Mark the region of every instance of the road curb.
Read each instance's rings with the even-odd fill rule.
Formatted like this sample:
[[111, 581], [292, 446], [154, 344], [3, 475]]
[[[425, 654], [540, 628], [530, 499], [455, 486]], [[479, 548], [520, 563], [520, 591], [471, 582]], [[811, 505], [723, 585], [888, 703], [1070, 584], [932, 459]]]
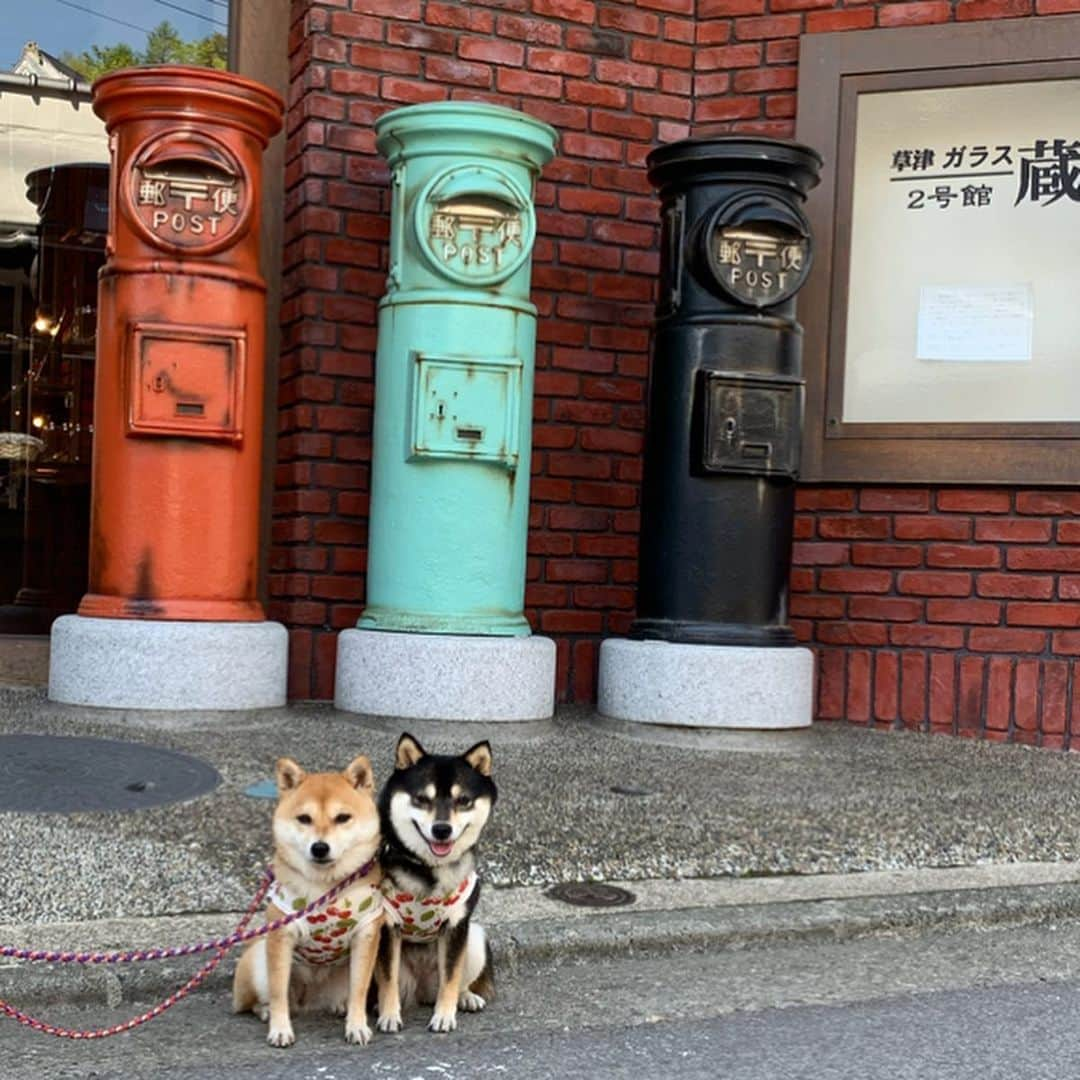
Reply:
[[[870, 935], [1013, 926], [1080, 917], [1080, 888], [1071, 883], [987, 887], [876, 896], [704, 906], [642, 911], [626, 908], [596, 914], [486, 921], [499, 967], [510, 972], [528, 964], [687, 951], [748, 949], [779, 943], [845, 941]], [[199, 957], [102, 968], [0, 961], [0, 999], [25, 1010], [62, 1009], [64, 1005], [96, 1003], [110, 1007], [162, 998], [182, 985], [201, 966]], [[84, 947], [87, 941], [100, 948], [141, 947], [152, 941], [195, 941], [221, 936], [233, 930], [239, 913], [110, 921], [104, 938], [100, 922], [57, 924], [39, 928], [46, 940], [32, 943], [38, 947]], [[222, 989], [229, 984], [238, 950], [233, 952], [199, 989]]]
[[1073, 885], [1041, 885], [880, 897], [867, 897], [701, 908], [686, 910], [612, 913], [585, 920], [564, 920], [556, 923], [531, 921], [503, 928], [496, 940], [505, 963], [511, 964], [576, 956], [597, 958], [684, 950], [737, 949], [801, 941], [845, 941], [868, 935], [999, 927], [1080, 917], [1080, 889]]

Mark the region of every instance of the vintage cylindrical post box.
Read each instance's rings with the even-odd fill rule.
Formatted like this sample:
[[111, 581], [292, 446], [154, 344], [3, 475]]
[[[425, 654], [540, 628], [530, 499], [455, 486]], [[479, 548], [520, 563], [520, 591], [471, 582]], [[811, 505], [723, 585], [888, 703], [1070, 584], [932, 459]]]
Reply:
[[[359, 630], [434, 635], [528, 636], [530, 630], [523, 613], [528, 512], [536, 309], [529, 299], [532, 248], [537, 229], [532, 189], [542, 166], [554, 156], [555, 130], [519, 112], [487, 104], [440, 102], [397, 109], [376, 122], [376, 144], [390, 164], [392, 189], [390, 260], [387, 292], [380, 302], [366, 608], [358, 624]], [[384, 706], [348, 693], [350, 630], [339, 645], [338, 701], [343, 707], [372, 712]]]
[[249, 80], [205, 69], [144, 68], [108, 75], [95, 83], [94, 108], [107, 124], [113, 155], [109, 246], [100, 284], [89, 592], [78, 609], [85, 616], [258, 621], [265, 616], [257, 596], [265, 293], [258, 262], [262, 151], [281, 125], [282, 103], [276, 94]]
[[400, 109], [383, 116], [376, 124], [376, 143], [392, 169], [391, 251], [388, 290], [380, 305], [366, 611], [358, 624], [364, 628], [473, 634], [528, 634], [523, 612], [536, 309], [529, 299], [532, 248], [536, 230], [532, 191], [537, 173], [554, 152], [555, 133], [546, 125], [511, 110], [486, 105], [439, 103]]
[[643, 487], [637, 616], [631, 638], [685, 645], [779, 647], [795, 644], [786, 612], [802, 413], [801, 329], [795, 319], [795, 297], [810, 271], [813, 240], [801, 203], [817, 181], [821, 158], [807, 147], [765, 138], [733, 136], [685, 140], [655, 149], [648, 157], [649, 178], [659, 191], [662, 211], [661, 274], [653, 349]]
[[78, 613], [89, 620], [132, 620], [256, 624], [266, 619], [259, 597], [259, 519], [263, 430], [265, 284], [258, 268], [262, 153], [282, 123], [283, 103], [277, 94], [250, 80], [208, 68], [159, 67], [126, 70], [105, 76], [95, 84], [93, 107], [106, 123], [112, 160], [109, 239], [99, 289], [89, 586]]

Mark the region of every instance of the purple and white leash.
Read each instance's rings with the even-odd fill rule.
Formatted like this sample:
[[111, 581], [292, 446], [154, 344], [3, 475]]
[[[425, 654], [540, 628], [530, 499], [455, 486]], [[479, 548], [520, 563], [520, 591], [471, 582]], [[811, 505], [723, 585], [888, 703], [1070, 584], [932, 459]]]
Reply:
[[103, 1038], [129, 1031], [157, 1017], [185, 997], [203, 981], [236, 945], [269, 934], [313, 913], [328, 904], [371, 870], [375, 860], [371, 860], [306, 907], [252, 930], [246, 928], [275, 880], [270, 867], [264, 872], [263, 881], [235, 931], [226, 937], [189, 945], [158, 949], [105, 952], [81, 952], [20, 949], [14, 946], [0, 946], [0, 956], [32, 962], [92, 964], [118, 964], [183, 957], [214, 950], [217, 954], [179, 989], [152, 1009], [123, 1023], [100, 1029], [78, 1030], [62, 1028], [31, 1016], [0, 999], [0, 1016], [6, 1016], [38, 1032], [75, 1040], [90, 1040]]

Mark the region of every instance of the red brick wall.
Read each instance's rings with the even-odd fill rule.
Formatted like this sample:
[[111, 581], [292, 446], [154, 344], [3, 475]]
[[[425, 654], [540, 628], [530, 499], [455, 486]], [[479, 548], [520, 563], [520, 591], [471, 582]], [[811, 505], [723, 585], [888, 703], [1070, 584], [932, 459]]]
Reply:
[[[642, 164], [650, 147], [688, 134], [735, 130], [790, 136], [794, 124], [798, 35], [802, 32], [1031, 13], [1025, 0], [958, 0], [840, 7], [832, 0], [365, 0], [293, 0], [290, 42], [292, 89], [289, 101], [279, 437], [270, 579], [271, 616], [285, 622], [291, 633], [290, 696], [324, 698], [332, 694], [336, 633], [356, 622], [364, 597], [376, 302], [383, 292], [388, 231], [387, 171], [374, 150], [372, 123], [383, 111], [404, 104], [446, 98], [487, 100], [522, 109], [560, 129], [561, 150], [537, 187], [539, 230], [534, 263], [534, 298], [539, 310], [531, 521], [526, 604], [532, 626], [558, 641], [560, 700], [593, 698], [597, 645], [604, 636], [626, 632], [634, 605], [638, 492], [649, 328], [657, 261], [656, 207]], [[827, 650], [823, 702], [846, 652], [819, 638]], [[1040, 10], [1077, 9], [1080, 0], [1040, 0]]]
[[1074, 693], [1080, 633], [1080, 493], [999, 489], [806, 487], [799, 491], [791, 607], [796, 634], [819, 651], [818, 716], [862, 723], [948, 732], [1061, 747], [1080, 734], [1080, 693]]

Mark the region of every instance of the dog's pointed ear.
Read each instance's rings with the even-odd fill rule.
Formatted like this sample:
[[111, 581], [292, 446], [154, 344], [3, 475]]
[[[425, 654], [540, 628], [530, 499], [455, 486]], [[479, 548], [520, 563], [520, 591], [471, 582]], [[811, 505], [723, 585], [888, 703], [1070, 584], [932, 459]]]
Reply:
[[492, 769], [492, 754], [490, 744], [485, 740], [473, 746], [462, 755], [465, 761], [478, 772], [485, 776], [490, 776]]
[[408, 769], [426, 755], [426, 751], [414, 737], [407, 733], [403, 733], [400, 737], [397, 745], [395, 759], [395, 767], [399, 770]]
[[353, 788], [368, 790], [371, 793], [374, 789], [374, 779], [372, 767], [369, 758], [364, 755], [359, 755], [343, 770], [343, 774]]
[[279, 795], [294, 789], [302, 782], [306, 775], [302, 767], [294, 759], [283, 757], [276, 762], [275, 770], [277, 787]]

